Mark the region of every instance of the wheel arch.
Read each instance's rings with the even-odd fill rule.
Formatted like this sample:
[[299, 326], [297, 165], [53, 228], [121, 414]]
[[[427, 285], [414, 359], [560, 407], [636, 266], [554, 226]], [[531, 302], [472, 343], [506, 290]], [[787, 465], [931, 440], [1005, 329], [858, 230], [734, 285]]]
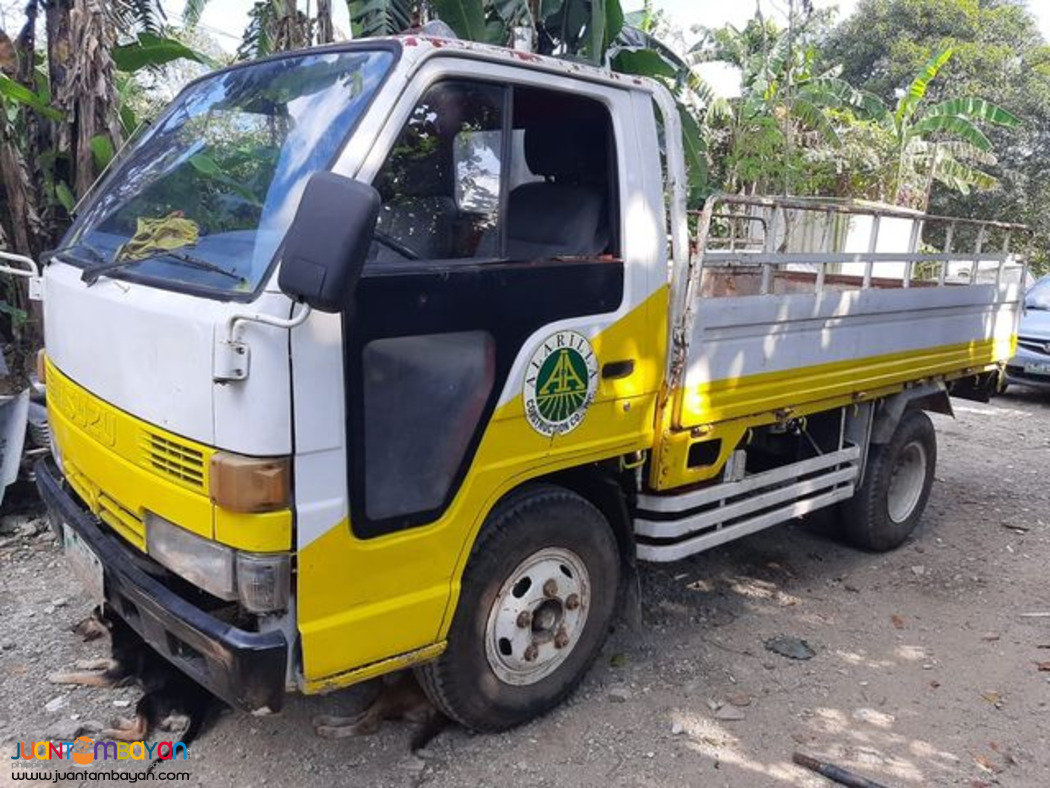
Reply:
[[621, 587], [619, 594], [618, 608], [629, 625], [638, 629], [641, 623], [641, 603], [640, 586], [637, 568], [637, 553], [632, 514], [636, 488], [633, 473], [622, 470], [618, 459], [579, 466], [531, 479], [505, 495], [503, 500], [532, 486], [545, 484], [561, 487], [577, 494], [597, 508], [609, 524], [617, 541], [621, 560]]
[[915, 410], [938, 413], [954, 417], [950, 397], [945, 383], [939, 381], [934, 383], [925, 383], [917, 385], [880, 400], [874, 416], [870, 440], [874, 444], [887, 444], [891, 439], [906, 411]]

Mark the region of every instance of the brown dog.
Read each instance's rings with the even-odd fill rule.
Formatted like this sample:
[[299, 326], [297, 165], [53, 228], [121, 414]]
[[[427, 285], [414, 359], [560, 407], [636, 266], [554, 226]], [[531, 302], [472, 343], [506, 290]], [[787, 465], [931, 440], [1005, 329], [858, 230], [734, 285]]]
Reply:
[[412, 671], [403, 671], [381, 677], [382, 687], [379, 694], [361, 714], [346, 717], [323, 715], [314, 718], [313, 723], [316, 734], [322, 737], [334, 739], [374, 734], [378, 731], [385, 720], [403, 720], [422, 725], [413, 737], [410, 748], [413, 752], [423, 748], [447, 726], [449, 720], [436, 709], [423, 690]]

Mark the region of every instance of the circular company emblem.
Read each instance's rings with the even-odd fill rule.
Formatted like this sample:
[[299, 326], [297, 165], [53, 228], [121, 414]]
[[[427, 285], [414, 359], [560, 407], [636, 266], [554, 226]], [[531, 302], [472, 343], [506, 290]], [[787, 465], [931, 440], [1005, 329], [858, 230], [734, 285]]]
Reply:
[[582, 421], [595, 396], [598, 376], [598, 360], [587, 338], [575, 331], [562, 331], [549, 336], [534, 353], [527, 367], [523, 390], [525, 412], [530, 425], [538, 432], [547, 436], [567, 433], [576, 428]]

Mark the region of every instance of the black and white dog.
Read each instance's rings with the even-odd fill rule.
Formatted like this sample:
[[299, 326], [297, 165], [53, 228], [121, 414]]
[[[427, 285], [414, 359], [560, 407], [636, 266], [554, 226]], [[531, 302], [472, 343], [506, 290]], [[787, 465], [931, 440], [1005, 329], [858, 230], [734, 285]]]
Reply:
[[98, 687], [139, 686], [145, 693], [136, 705], [134, 718], [119, 718], [99, 735], [113, 740], [130, 742], [144, 740], [155, 730], [181, 733], [180, 741], [189, 744], [215, 718], [222, 707], [221, 702], [152, 649], [129, 625], [100, 605], [73, 630], [88, 642], [108, 633], [111, 640], [111, 657], [77, 662], [73, 671], [51, 673], [47, 678], [54, 683]]

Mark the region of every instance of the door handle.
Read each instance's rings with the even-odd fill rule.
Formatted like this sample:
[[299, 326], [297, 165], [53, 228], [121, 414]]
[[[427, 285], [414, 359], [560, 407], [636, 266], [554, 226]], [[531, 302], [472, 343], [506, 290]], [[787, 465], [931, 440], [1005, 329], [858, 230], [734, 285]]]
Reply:
[[615, 361], [605, 363], [602, 367], [601, 374], [602, 379], [607, 380], [621, 379], [627, 377], [633, 373], [635, 365], [634, 359], [627, 359]]

